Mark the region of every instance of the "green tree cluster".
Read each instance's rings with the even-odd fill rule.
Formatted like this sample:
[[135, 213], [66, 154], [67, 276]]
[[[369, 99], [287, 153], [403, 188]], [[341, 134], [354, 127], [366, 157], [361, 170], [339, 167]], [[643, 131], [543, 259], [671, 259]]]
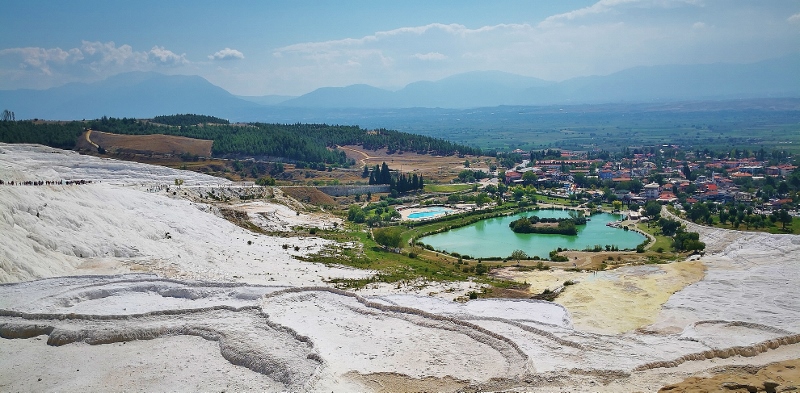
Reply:
[[128, 118], [103, 118], [84, 122], [55, 123], [23, 121], [10, 121], [0, 122], [0, 141], [11, 143], [37, 143], [60, 148], [73, 148], [78, 137], [86, 128], [118, 134], [139, 135], [166, 134], [214, 141], [211, 153], [216, 157], [234, 158], [241, 157], [285, 158], [300, 163], [316, 163], [332, 165], [350, 165], [354, 161], [348, 160], [344, 152], [335, 147], [345, 145], [360, 145], [367, 149], [387, 148], [391, 151], [405, 151], [441, 155], [466, 154], [481, 155], [480, 149], [452, 143], [441, 139], [389, 130], [366, 130], [356, 126], [346, 126], [319, 124], [267, 124], [263, 123], [229, 124], [226, 120], [202, 115], [157, 116], [152, 122]]
[[386, 228], [379, 228], [373, 230], [373, 237], [376, 242], [380, 245], [387, 248], [399, 248], [402, 244], [402, 239], [401, 235], [403, 230], [399, 227], [388, 227]]
[[421, 175], [414, 174], [410, 176], [403, 173], [393, 174], [385, 162], [380, 166], [377, 165], [369, 172], [368, 176], [363, 176], [369, 169], [365, 166], [362, 176], [369, 177], [369, 185], [382, 184], [390, 185], [390, 189], [399, 193], [403, 193], [411, 191], [420, 190], [424, 188], [424, 181]]
[[223, 119], [211, 116], [192, 114], [178, 114], [174, 115], [155, 116], [152, 120], [154, 122], [160, 124], [172, 126], [191, 126], [203, 124], [230, 124], [228, 120]]

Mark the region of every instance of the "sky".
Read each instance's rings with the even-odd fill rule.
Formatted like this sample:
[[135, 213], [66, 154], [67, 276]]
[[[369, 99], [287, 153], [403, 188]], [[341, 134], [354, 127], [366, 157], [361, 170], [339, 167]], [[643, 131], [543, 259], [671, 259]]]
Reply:
[[322, 87], [364, 84], [394, 90], [419, 80], [437, 80], [463, 72], [495, 70], [555, 81], [590, 75], [607, 75], [630, 67], [666, 64], [750, 63], [800, 52], [800, 0], [538, 0], [470, 0], [226, 1], [203, 0], [181, 1], [82, 1], [4, 0], [0, 20], [0, 89], [45, 89], [73, 82], [93, 82], [127, 71], [153, 71], [169, 74], [199, 75], [236, 95], [301, 95]]

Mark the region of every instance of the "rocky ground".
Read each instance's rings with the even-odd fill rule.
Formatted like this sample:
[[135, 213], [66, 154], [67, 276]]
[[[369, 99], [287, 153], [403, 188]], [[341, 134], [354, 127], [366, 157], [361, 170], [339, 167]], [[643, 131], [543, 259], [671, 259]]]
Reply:
[[[0, 391], [413, 391], [652, 392], [666, 386], [671, 391], [700, 391], [739, 381], [723, 373], [743, 371], [754, 378], [740, 383], [768, 392], [772, 381], [776, 392], [796, 385], [795, 363], [774, 364], [758, 375], [761, 366], [798, 359], [800, 336], [798, 236], [751, 234], [697, 227], [712, 253], [697, 261], [630, 267], [595, 274], [574, 272], [524, 273], [509, 278], [532, 283], [532, 291], [573, 280], [557, 303], [532, 300], [496, 299], [459, 303], [426, 294], [473, 288], [473, 283], [446, 284], [399, 290], [387, 285], [352, 293], [333, 289], [324, 282], [330, 277], [369, 277], [373, 272], [301, 262], [294, 257], [315, 251], [328, 242], [320, 238], [255, 234], [223, 218], [221, 206], [260, 216], [272, 231], [318, 222], [307, 213], [292, 216], [292, 204], [277, 203], [280, 195], [253, 203], [211, 201], [199, 188], [214, 188], [233, 196], [237, 186], [216, 178], [159, 167], [87, 157], [38, 146], [0, 144], [0, 180], [86, 179], [94, 182], [80, 186], [0, 186], [0, 338]], [[185, 180], [181, 189], [174, 187], [174, 178]]]

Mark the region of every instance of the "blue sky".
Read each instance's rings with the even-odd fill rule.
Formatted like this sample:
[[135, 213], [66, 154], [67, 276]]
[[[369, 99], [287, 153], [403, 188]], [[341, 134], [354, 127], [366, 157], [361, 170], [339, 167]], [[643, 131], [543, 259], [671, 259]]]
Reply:
[[550, 80], [561, 80], [579, 76], [607, 74], [638, 65], [754, 62], [800, 51], [800, 0], [743, 1], [733, 0], [453, 1], [84, 1], [4, 1], [0, 18], [0, 89], [47, 88], [71, 82], [93, 82], [121, 72], [140, 71], [199, 75], [237, 95], [300, 95], [321, 87], [364, 83], [394, 90], [417, 80], [435, 80], [459, 73], [478, 70], [498, 70]]

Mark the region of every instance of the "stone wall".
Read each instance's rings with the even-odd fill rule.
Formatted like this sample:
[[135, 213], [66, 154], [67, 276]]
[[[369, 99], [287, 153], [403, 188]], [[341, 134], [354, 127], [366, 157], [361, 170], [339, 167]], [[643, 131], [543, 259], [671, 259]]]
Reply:
[[359, 194], [367, 194], [368, 192], [375, 193], [386, 193], [390, 192], [390, 185], [360, 185], [362, 186], [355, 185], [347, 186], [341, 185], [343, 186], [323, 186], [317, 187], [318, 189], [326, 194], [333, 196], [343, 196]]

